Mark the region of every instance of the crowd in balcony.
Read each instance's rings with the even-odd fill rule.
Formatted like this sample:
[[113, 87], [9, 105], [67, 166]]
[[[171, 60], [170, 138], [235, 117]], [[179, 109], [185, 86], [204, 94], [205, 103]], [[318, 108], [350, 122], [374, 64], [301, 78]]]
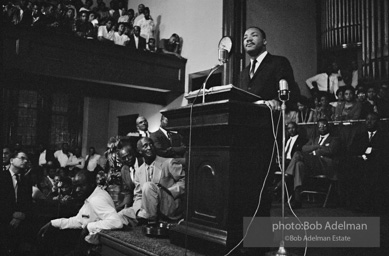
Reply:
[[181, 50], [180, 38], [177, 34], [173, 33], [169, 39], [161, 39], [158, 43], [156, 36], [156, 24], [152, 18], [150, 8], [146, 7], [141, 3], [138, 7], [136, 14], [133, 8], [126, 9], [126, 1], [120, 0], [111, 0], [109, 8], [102, 0], [97, 0], [96, 4], [91, 0], [87, 0], [84, 2], [80, 0], [60, 0], [51, 2], [26, 0], [9, 0], [3, 7], [3, 13], [2, 18], [4, 24], [22, 27], [27, 27], [38, 30], [47, 30], [55, 32], [74, 35], [78, 37], [97, 40], [123, 46], [127, 46], [137, 50], [153, 52], [160, 52], [173, 55], [181, 58], [180, 54]]

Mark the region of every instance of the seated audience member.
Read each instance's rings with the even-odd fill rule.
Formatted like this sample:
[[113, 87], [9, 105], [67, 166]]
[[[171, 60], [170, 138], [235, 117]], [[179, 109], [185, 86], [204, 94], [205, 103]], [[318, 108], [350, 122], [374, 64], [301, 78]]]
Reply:
[[98, 28], [99, 24], [99, 22], [97, 14], [92, 11], [92, 12], [89, 13], [88, 21], [92, 24], [94, 28]]
[[357, 97], [356, 96], [356, 101], [358, 101], [362, 103], [363, 104], [366, 100], [366, 91], [363, 87], [363, 89], [358, 90], [356, 95]]
[[98, 6], [96, 12], [99, 16], [101, 21], [104, 21], [111, 17], [109, 11], [109, 9], [107, 8], [105, 3], [104, 2], [100, 2], [99, 4], [98, 2]]
[[50, 161], [49, 160], [45, 166], [44, 164], [44, 170], [47, 174], [39, 181], [38, 187], [45, 196], [46, 198], [51, 196], [56, 190], [56, 183], [55, 178], [56, 174], [57, 166], [56, 162]]
[[97, 169], [95, 168], [98, 167], [101, 156], [102, 155], [97, 154], [95, 149], [94, 147], [90, 147], [89, 150], [89, 155], [86, 156], [85, 165], [86, 170], [88, 170], [89, 172], [93, 172]]
[[133, 25], [135, 26], [139, 26], [141, 30], [141, 34], [140, 35], [148, 41], [150, 38], [154, 38], [154, 34], [155, 26], [154, 22], [150, 15], [150, 11], [148, 7], [145, 7], [144, 10], [144, 17], [135, 24]]
[[312, 122], [313, 120], [313, 113], [310, 108], [309, 106], [309, 102], [307, 98], [303, 96], [301, 96], [297, 102], [298, 112], [297, 119], [297, 123], [305, 123]]
[[328, 120], [322, 119], [318, 121], [317, 126], [320, 136], [309, 140], [302, 148], [302, 152], [297, 152], [293, 155], [289, 165], [285, 172], [288, 175], [293, 177], [294, 191], [294, 201], [291, 207], [297, 208], [301, 208], [302, 206], [301, 194], [304, 178], [313, 175], [325, 175], [329, 177], [333, 177], [335, 170], [335, 158], [339, 152], [340, 148], [340, 142], [338, 138], [330, 134]]
[[177, 34], [173, 33], [169, 39], [161, 39], [159, 46], [160, 49], [162, 53], [174, 55], [179, 58], [182, 58], [180, 54], [180, 38]]
[[[388, 196], [387, 189], [388, 175], [386, 175], [388, 169], [389, 143], [389, 136], [387, 132], [383, 131], [379, 128], [379, 117], [377, 113], [372, 112], [367, 115], [365, 123], [366, 129], [364, 132], [355, 135], [349, 150], [352, 159], [348, 162], [350, 166], [349, 172], [346, 178], [347, 182], [343, 185], [347, 187], [345, 190], [349, 195], [353, 207], [359, 210], [376, 212], [381, 210], [380, 208]], [[383, 193], [386, 189], [386, 194]]]
[[379, 111], [381, 117], [389, 117], [389, 85], [384, 83], [379, 88], [378, 94], [377, 97], [377, 104]]
[[9, 146], [5, 146], [4, 148], [3, 146], [3, 158], [2, 167], [2, 171], [7, 171], [9, 169], [10, 165], [10, 159], [12, 152], [11, 148]]
[[41, 6], [38, 2], [34, 2], [32, 8], [32, 22], [31, 26], [38, 28], [41, 26], [43, 18], [42, 19], [43, 15], [41, 12]]
[[113, 40], [114, 44], [124, 46], [128, 45], [128, 44], [130, 41], [129, 37], [125, 34], [124, 35], [125, 29], [125, 24], [123, 23], [119, 23], [118, 26], [118, 31], [113, 33]]
[[89, 12], [85, 10], [84, 10], [80, 12], [80, 16], [79, 20], [76, 21], [76, 29], [75, 31], [77, 36], [84, 38], [95, 38], [94, 32], [94, 28], [92, 24], [93, 23], [90, 23], [88, 19], [89, 17]]
[[114, 28], [113, 23], [113, 19], [111, 18], [109, 18], [106, 23], [105, 25], [99, 26], [98, 31], [97, 37], [99, 41], [105, 41], [112, 42], [113, 40], [113, 36], [115, 32], [113, 28]]
[[[296, 152], [301, 152], [303, 147], [308, 141], [304, 136], [300, 136], [298, 127], [297, 123], [293, 122], [291, 122], [287, 124], [287, 136], [289, 137], [285, 145], [285, 168], [287, 168], [293, 156]], [[278, 192], [279, 189], [281, 189], [282, 184], [281, 180], [274, 188], [274, 192]]]
[[155, 223], [161, 218], [166, 218], [176, 220], [182, 216], [181, 196], [185, 193], [185, 173], [182, 166], [174, 159], [168, 159], [162, 158], [156, 155], [156, 151], [153, 142], [150, 138], [142, 138], [137, 142], [137, 147], [144, 159], [144, 164], [136, 171], [134, 181], [135, 185], [134, 196], [134, 203], [132, 207], [124, 209], [119, 213], [122, 220], [125, 225], [131, 224], [132, 225], [150, 224]]
[[287, 133], [289, 138], [288, 139], [285, 146], [285, 155], [287, 162], [286, 167], [288, 166], [295, 152], [301, 152], [303, 147], [308, 141], [304, 136], [300, 136], [298, 126], [295, 122], [291, 122], [287, 124]]
[[359, 119], [362, 107], [361, 103], [355, 100], [355, 89], [351, 86], [346, 86], [345, 89], [344, 93], [344, 97], [345, 101], [338, 104], [336, 108], [335, 107], [335, 111], [334, 115], [335, 121], [353, 120], [357, 120]]
[[182, 142], [182, 138], [178, 133], [174, 131], [170, 131], [166, 130], [168, 123], [168, 118], [163, 115], [162, 114], [160, 124], [160, 128], [155, 132], [151, 133], [150, 138], [153, 140], [157, 155], [162, 157], [169, 158], [183, 158], [186, 151], [186, 147]]
[[68, 248], [61, 248], [64, 253], [74, 250], [74, 255], [84, 255], [90, 244], [98, 244], [98, 233], [102, 230], [117, 229], [122, 227], [122, 223], [116, 211], [112, 199], [108, 193], [100, 187], [96, 185], [96, 180], [87, 170], [81, 170], [76, 175], [73, 184], [75, 190], [77, 194], [78, 199], [85, 200], [83, 205], [76, 216], [68, 218], [55, 219], [50, 221], [40, 229], [38, 235], [42, 240], [43, 245], [42, 248], [45, 252], [40, 253], [52, 253], [54, 248], [57, 248], [59, 245], [64, 246], [63, 242], [68, 244]]
[[133, 202], [133, 198], [135, 186], [134, 180], [136, 169], [136, 159], [135, 152], [131, 145], [126, 145], [118, 151], [119, 162], [120, 161], [122, 165], [120, 169], [123, 188], [122, 193], [124, 193], [124, 198], [122, 202], [115, 209], [119, 209], [126, 208], [132, 206]]
[[325, 119], [329, 121], [333, 120], [332, 119], [331, 117], [333, 113], [333, 108], [329, 103], [329, 102], [327, 94], [322, 94], [320, 97], [320, 107], [318, 107], [314, 113], [313, 117], [313, 121], [316, 122], [321, 119]]
[[344, 101], [344, 91], [345, 87], [340, 87], [336, 92], [337, 101], [331, 102], [330, 103], [331, 106], [335, 109], [339, 103]]
[[128, 9], [128, 13], [129, 19], [128, 17], [128, 22], [131, 27], [135, 26], [134, 25], [135, 14], [134, 9]]
[[47, 4], [47, 5], [45, 8], [45, 13], [44, 11], [42, 18], [41, 16], [42, 22], [42, 26], [46, 28], [57, 28], [59, 25], [59, 23], [55, 16], [55, 9], [53, 5], [51, 4]]
[[151, 52], [155, 52], [157, 51], [156, 47], [156, 43], [155, 38], [149, 38], [146, 48], [147, 51]]
[[128, 44], [129, 48], [136, 50], [140, 50], [142, 51], [146, 50], [146, 39], [140, 36], [141, 30], [142, 29], [138, 26], [134, 26], [133, 33], [129, 38], [130, 38], [130, 40]]
[[68, 6], [67, 9], [65, 16], [62, 17], [59, 21], [59, 28], [62, 33], [64, 33], [71, 34], [75, 28], [74, 25], [75, 27], [76, 16], [77, 16], [75, 8], [72, 6]]
[[81, 149], [80, 147], [76, 147], [74, 150], [74, 155], [70, 157], [67, 165], [69, 168], [70, 173], [72, 177], [75, 176], [71, 174], [73, 174], [77, 171], [85, 168], [85, 161], [84, 157], [82, 157], [81, 153]]
[[366, 99], [362, 104], [361, 117], [366, 117], [368, 113], [374, 112], [379, 113], [377, 105], [377, 95], [375, 87], [371, 85], [367, 87]]
[[60, 150], [58, 150], [54, 153], [54, 157], [56, 158], [59, 163], [61, 167], [66, 167], [69, 159], [72, 155], [71, 151], [70, 153], [69, 150], [69, 144], [67, 143], [63, 143]]
[[22, 151], [17, 151], [11, 154], [10, 159], [10, 165], [8, 169], [0, 172], [0, 204], [2, 208], [0, 211], [0, 255], [21, 255], [20, 249], [19, 245], [27, 239], [31, 234], [28, 232], [31, 219], [32, 197], [32, 187], [28, 176], [23, 175], [28, 161], [28, 157], [26, 153]]

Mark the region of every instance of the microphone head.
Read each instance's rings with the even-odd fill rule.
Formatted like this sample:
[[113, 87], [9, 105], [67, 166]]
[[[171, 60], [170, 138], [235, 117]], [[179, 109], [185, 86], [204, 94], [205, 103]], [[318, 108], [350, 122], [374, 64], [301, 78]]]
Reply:
[[281, 91], [285, 90], [289, 90], [287, 81], [285, 79], [281, 79], [279, 82], [279, 90]]
[[228, 59], [228, 51], [225, 49], [219, 48], [218, 53], [218, 59], [220, 63], [226, 63]]

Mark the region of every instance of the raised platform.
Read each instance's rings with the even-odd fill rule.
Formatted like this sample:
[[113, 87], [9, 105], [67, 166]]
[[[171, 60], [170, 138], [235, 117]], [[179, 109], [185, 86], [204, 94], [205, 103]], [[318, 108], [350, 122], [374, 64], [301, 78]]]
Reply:
[[152, 256], [175, 256], [182, 255], [193, 256], [191, 255], [201, 256], [201, 254], [190, 251], [178, 246], [171, 244], [168, 238], [154, 238], [144, 235], [141, 227], [129, 228], [131, 227], [127, 227], [120, 230], [104, 230], [100, 232], [100, 238], [102, 245], [102, 256], [145, 256], [143, 255]]

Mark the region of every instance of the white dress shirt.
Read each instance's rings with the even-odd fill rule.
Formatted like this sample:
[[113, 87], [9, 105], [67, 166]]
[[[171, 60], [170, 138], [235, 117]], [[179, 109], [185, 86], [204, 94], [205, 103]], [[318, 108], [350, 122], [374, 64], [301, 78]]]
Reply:
[[[312, 83], [315, 82], [317, 83], [318, 89], [320, 91], [322, 91], [327, 92], [328, 80], [328, 75], [325, 73], [320, 73], [322, 74], [318, 74], [306, 80], [306, 85], [311, 89], [314, 87]], [[330, 75], [330, 86], [329, 90], [331, 94], [335, 94], [339, 87], [338, 83], [338, 79], [337, 74], [334, 74]]]
[[291, 155], [292, 149], [299, 135], [298, 134], [294, 136], [291, 136], [288, 140], [286, 145], [285, 150], [288, 150], [284, 153], [286, 153], [286, 159], [291, 159], [292, 157]]
[[114, 203], [111, 197], [108, 192], [99, 187], [96, 187], [93, 193], [85, 200], [84, 204], [76, 216], [70, 218], [66, 218], [56, 219], [51, 221], [52, 226], [57, 228], [64, 229], [82, 229], [87, 227], [89, 234], [85, 239], [88, 243], [97, 244], [98, 242], [98, 237], [97, 233], [102, 230], [117, 229], [122, 228], [123, 224], [119, 217], [118, 213], [116, 212]]
[[86, 160], [84, 161], [88, 161], [88, 163], [87, 170], [91, 172], [93, 172], [95, 169], [96, 168], [101, 156], [99, 154], [95, 154], [91, 156], [87, 155]]
[[[263, 60], [266, 56], [268, 53], [269, 52], [265, 51], [263, 53], [259, 55], [256, 59], [257, 61], [255, 65], [254, 71], [254, 75], [255, 73]], [[255, 59], [251, 59], [250, 62], [250, 67], [251, 67], [254, 60]], [[250, 69], [251, 71], [251, 68]]]
[[67, 153], [70, 155], [64, 154], [62, 150], [59, 150], [54, 153], [54, 157], [59, 161], [61, 167], [66, 167], [69, 159], [72, 155], [72, 153]]

